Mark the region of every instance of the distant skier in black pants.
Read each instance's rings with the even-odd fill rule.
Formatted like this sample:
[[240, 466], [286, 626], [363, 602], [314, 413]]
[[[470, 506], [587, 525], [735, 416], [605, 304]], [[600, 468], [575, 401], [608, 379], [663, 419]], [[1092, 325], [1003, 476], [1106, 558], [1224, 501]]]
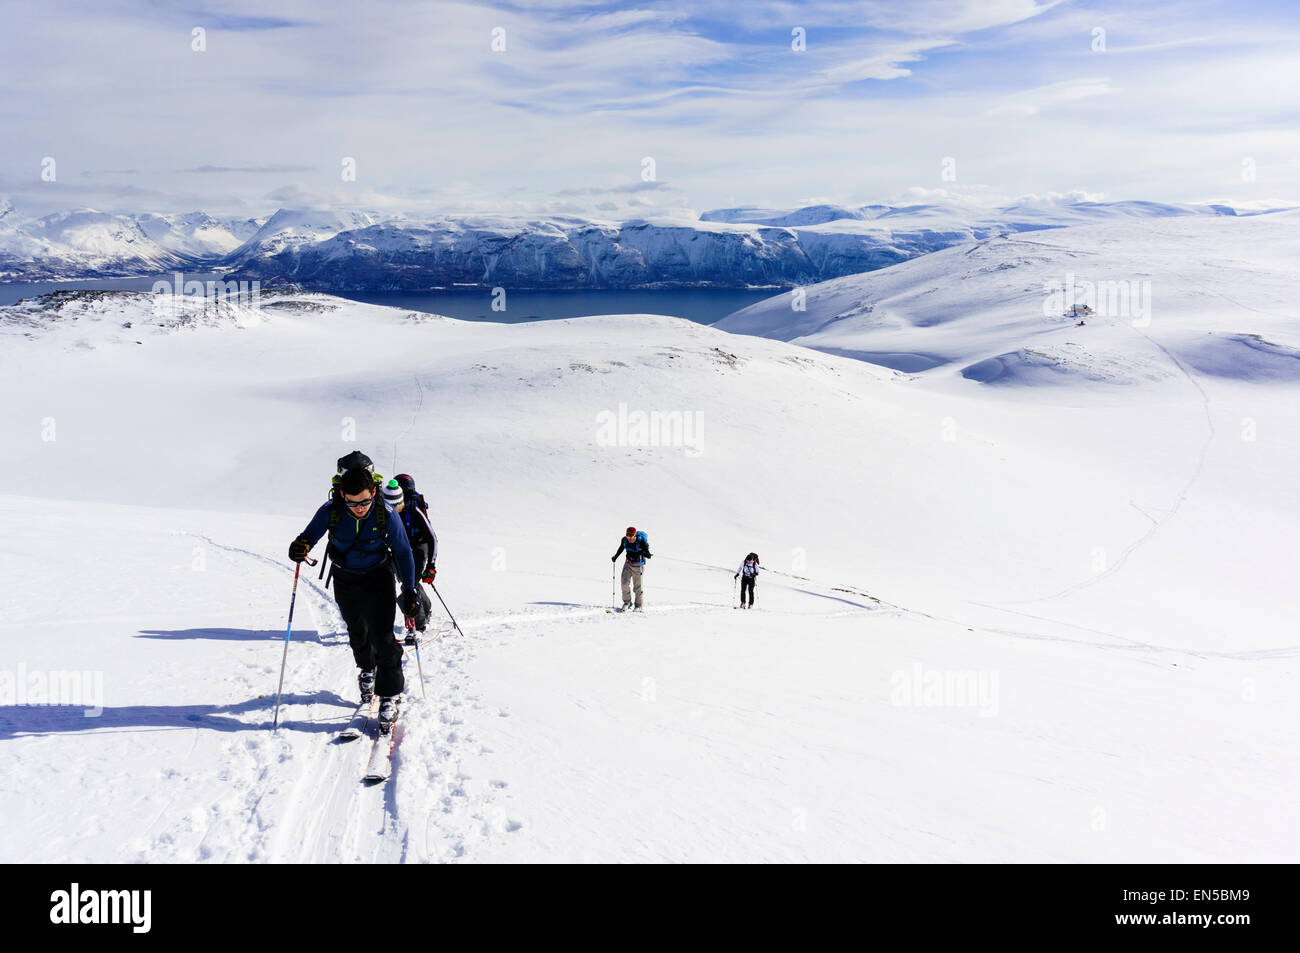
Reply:
[[[736, 573], [735, 578], [741, 579], [740, 598], [740, 608], [753, 608], [755, 586], [757, 577], [760, 571], [759, 556], [751, 551], [745, 558]], [[746, 605], [746, 591], [748, 591], [748, 605]]]

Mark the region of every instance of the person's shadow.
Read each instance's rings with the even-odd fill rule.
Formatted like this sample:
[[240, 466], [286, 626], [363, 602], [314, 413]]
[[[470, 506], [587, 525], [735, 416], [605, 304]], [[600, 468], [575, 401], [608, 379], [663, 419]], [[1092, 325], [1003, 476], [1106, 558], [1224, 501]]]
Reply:
[[[104, 707], [98, 716], [86, 714], [91, 710], [83, 706], [0, 705], [0, 741], [16, 738], [89, 732], [140, 731], [183, 729], [205, 729], [219, 731], [264, 731], [271, 728], [276, 695], [271, 693], [229, 705], [130, 706]], [[304, 732], [338, 732], [343, 726], [339, 718], [296, 722], [285, 717], [287, 708], [307, 704], [329, 705], [351, 712], [357, 705], [330, 690], [308, 694], [284, 694], [281, 698], [281, 726], [289, 730]], [[238, 716], [259, 713], [263, 716], [250, 721]]]
[[[177, 630], [139, 630], [138, 638], [169, 640], [207, 639], [216, 640], [255, 641], [284, 640], [285, 630], [257, 630], [226, 628], [193, 628]], [[296, 630], [292, 632], [292, 641], [324, 641], [315, 630]]]

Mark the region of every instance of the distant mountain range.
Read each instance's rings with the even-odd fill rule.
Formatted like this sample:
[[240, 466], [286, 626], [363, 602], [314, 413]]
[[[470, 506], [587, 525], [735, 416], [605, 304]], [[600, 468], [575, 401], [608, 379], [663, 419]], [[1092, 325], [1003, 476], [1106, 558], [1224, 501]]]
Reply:
[[559, 216], [530, 219], [495, 216], [385, 217], [361, 211], [280, 210], [267, 220], [218, 218], [201, 211], [177, 215], [104, 213], [85, 208], [25, 220], [0, 199], [0, 281], [42, 281], [147, 275], [176, 270], [229, 272], [228, 277], [333, 292], [417, 291], [450, 286], [506, 287], [514, 289], [794, 286], [870, 271], [957, 244], [1005, 234], [1110, 220], [1239, 214], [1227, 205], [1170, 205], [1146, 202], [1079, 202], [985, 208], [938, 204], [848, 207], [820, 205], [788, 210], [740, 208], [711, 211], [696, 218], [668, 217], [615, 221]]

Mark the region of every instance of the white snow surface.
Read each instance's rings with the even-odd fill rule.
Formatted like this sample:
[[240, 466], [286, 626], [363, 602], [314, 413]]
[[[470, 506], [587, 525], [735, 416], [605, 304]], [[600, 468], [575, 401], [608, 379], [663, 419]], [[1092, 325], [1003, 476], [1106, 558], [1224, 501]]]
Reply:
[[[265, 295], [257, 303], [156, 312], [148, 294], [77, 294], [0, 309], [0, 429], [9, 462], [0, 563], [4, 586], [0, 797], [0, 860], [125, 862], [986, 861], [1294, 861], [1300, 853], [1294, 748], [1297, 661], [1292, 550], [1300, 527], [1295, 377], [1271, 371], [1288, 346], [1277, 276], [1289, 246], [1242, 239], [1227, 217], [1206, 234], [1114, 223], [1013, 247], [1036, 265], [1023, 280], [989, 256], [999, 243], [941, 253], [866, 277], [854, 295], [904, 295], [888, 347], [916, 347], [908, 323], [928, 299], [984, 303], [925, 346], [947, 362], [921, 375], [655, 315], [625, 315], [512, 325], [463, 322], [309, 295]], [[335, 458], [359, 446], [384, 473], [411, 472], [428, 497], [441, 544], [438, 585], [466, 635], [444, 634], [421, 650], [427, 699], [407, 652], [406, 731], [386, 785], [361, 785], [367, 743], [331, 744], [356, 703], [355, 670], [333, 597], [306, 571], [299, 584], [280, 729], [270, 728], [293, 572], [285, 550], [324, 497]], [[1195, 253], [1207, 294], [1163, 293], [1149, 328], [1089, 323], [1105, 347], [1041, 316], [1019, 325], [996, 281], [1028, 286], [1120, 246], [1159, 286], [1181, 287]], [[957, 369], [1007, 349], [1034, 325], [1115, 372], [1016, 375], [1013, 388], [976, 382]], [[610, 615], [611, 555], [628, 523], [650, 534], [644, 615]], [[622, 411], [690, 414], [689, 440], [654, 447], [600, 429]], [[102, 678], [102, 709], [14, 703], [64, 672]], [[764, 560], [757, 611], [733, 610], [733, 568], [752, 549]], [[1250, 353], [1267, 372], [1224, 373]], [[866, 326], [845, 347], [876, 347]]]
[[[1236, 218], [1188, 218], [1118, 222], [1001, 236], [934, 253], [875, 272], [828, 281], [760, 301], [715, 323], [719, 329], [773, 338], [931, 376], [960, 375], [996, 385], [1136, 381], [1181, 375], [1188, 365], [1211, 377], [1300, 380], [1300, 339], [1292, 309], [1297, 289], [1300, 219], [1294, 210]], [[1092, 313], [1071, 313], [1071, 304], [1087, 304]]]
[[259, 229], [257, 220], [220, 219], [200, 211], [183, 214], [117, 214], [82, 208], [35, 218], [20, 217], [5, 200], [0, 200], [0, 279], [55, 280], [66, 277], [86, 277], [98, 274], [149, 274], [202, 261], [216, 260], [236, 250]]
[[237, 248], [224, 250], [233, 252], [236, 258], [276, 255], [285, 249], [328, 239], [342, 231], [355, 228], [364, 228], [376, 223], [376, 218], [365, 212], [344, 210], [280, 209], [275, 213], [241, 244]]

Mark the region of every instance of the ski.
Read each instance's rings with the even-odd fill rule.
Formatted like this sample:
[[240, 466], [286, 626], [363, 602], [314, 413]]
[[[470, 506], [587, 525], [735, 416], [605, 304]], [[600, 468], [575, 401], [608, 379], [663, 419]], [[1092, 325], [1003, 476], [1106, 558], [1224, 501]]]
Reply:
[[378, 697], [373, 695], [369, 703], [359, 703], [351, 718], [347, 727], [341, 731], [337, 737], [339, 742], [345, 742], [357, 739], [364, 733], [364, 726], [369, 719], [374, 716]]
[[391, 761], [393, 752], [400, 741], [405, 728], [400, 722], [393, 725], [388, 732], [381, 731], [374, 742], [363, 779], [366, 782], [377, 782], [387, 780], [391, 773]]
[[[367, 763], [363, 779], [364, 783], [371, 784], [386, 781], [391, 773], [391, 761], [393, 753], [404, 734], [404, 724], [399, 715], [396, 720], [389, 723], [386, 731], [384, 724], [380, 723]], [[372, 700], [372, 710], [377, 713], [382, 708], [381, 697], [377, 693]], [[406, 657], [404, 652], [402, 659], [402, 669], [404, 674]]]

